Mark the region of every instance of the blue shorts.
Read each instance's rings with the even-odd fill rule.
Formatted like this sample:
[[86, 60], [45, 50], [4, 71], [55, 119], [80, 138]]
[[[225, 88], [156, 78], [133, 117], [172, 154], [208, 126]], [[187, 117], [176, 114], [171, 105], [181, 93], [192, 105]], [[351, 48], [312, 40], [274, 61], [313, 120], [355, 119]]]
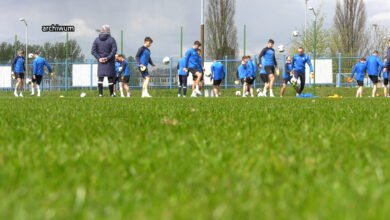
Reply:
[[292, 77], [292, 76], [287, 77], [289, 78], [285, 77], [284, 76], [283, 81], [286, 85], [287, 84], [291, 81]]
[[138, 69], [140, 72], [143, 79], [148, 78], [146, 77], [150, 77], [150, 75], [148, 71], [148, 68], [146, 68], [144, 72], [143, 70], [142, 72], [141, 67], [138, 67]]

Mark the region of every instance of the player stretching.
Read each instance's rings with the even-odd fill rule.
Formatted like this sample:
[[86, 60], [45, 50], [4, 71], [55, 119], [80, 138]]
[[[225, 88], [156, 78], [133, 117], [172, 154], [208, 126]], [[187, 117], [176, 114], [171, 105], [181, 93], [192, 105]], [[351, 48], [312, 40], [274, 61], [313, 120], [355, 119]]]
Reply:
[[219, 97], [221, 95], [221, 91], [220, 86], [222, 82], [222, 81], [225, 77], [226, 74], [224, 66], [221, 62], [218, 62], [215, 60], [211, 67], [211, 74], [212, 72], [211, 78], [213, 81], [213, 91], [215, 95], [215, 97]]
[[288, 56], [286, 59], [285, 70], [283, 71], [285, 71], [283, 75], [283, 84], [282, 88], [280, 92], [280, 97], [283, 97], [287, 87], [288, 83], [290, 83], [292, 77], [291, 74], [292, 71], [291, 56]]
[[[186, 59], [185, 57], [184, 57], [180, 59], [177, 66], [179, 78], [178, 93], [178, 97], [182, 97], [180, 96], [186, 97], [187, 93], [187, 85], [188, 73], [184, 71]], [[182, 92], [183, 89], [183, 94]]]
[[31, 87], [32, 94], [31, 92], [32, 97], [34, 94], [35, 96], [34, 85], [36, 85], [37, 92], [37, 96], [40, 97], [41, 95], [40, 85], [41, 85], [45, 65], [51, 75], [53, 71], [51, 67], [46, 61], [45, 59], [40, 56], [39, 55], [39, 51], [36, 51], [34, 54], [33, 68], [32, 73], [33, 71], [33, 77]]
[[305, 87], [306, 79], [305, 73], [306, 68], [306, 64], [309, 66], [311, 74], [311, 78], [314, 78], [314, 73], [310, 58], [304, 52], [304, 51], [303, 47], [299, 47], [298, 50], [298, 54], [294, 55], [293, 59], [292, 60], [292, 66], [294, 73], [294, 78], [299, 79], [300, 79], [301, 84], [299, 89], [298, 87], [296, 91], [297, 92], [297, 96], [301, 95]]
[[155, 65], [152, 60], [151, 58], [151, 54], [150, 47], [152, 46], [153, 42], [152, 38], [148, 37], [147, 36], [144, 40], [144, 44], [138, 51], [136, 55], [137, 65], [140, 72], [144, 80], [142, 90], [142, 98], [151, 98], [151, 97], [148, 91], [148, 88], [150, 80], [150, 75], [148, 70], [148, 66], [149, 64], [155, 67]]
[[199, 48], [200, 50], [201, 44], [199, 41], [195, 41], [193, 47], [187, 51], [185, 55], [186, 61], [184, 67], [184, 71], [192, 74], [194, 82], [193, 83], [193, 92], [191, 96], [191, 97], [195, 97], [198, 95], [202, 95], [202, 94], [199, 89], [199, 83], [201, 79], [202, 75], [202, 73], [198, 69], [202, 68], [200, 56], [199, 57], [198, 52]]
[[111, 37], [109, 25], [103, 25], [100, 32], [99, 37], [96, 38], [93, 44], [91, 53], [98, 61], [98, 83], [99, 97], [103, 97], [103, 82], [105, 77], [109, 78], [108, 79], [110, 95], [112, 97], [114, 97], [114, 86], [113, 81], [116, 76], [115, 67], [115, 55], [117, 52], [117, 47], [115, 39]]
[[[275, 55], [275, 50], [273, 49], [274, 43], [274, 42], [271, 38], [268, 42], [267, 47], [264, 48], [261, 52], [259, 56], [259, 67], [261, 68], [264, 66], [265, 71], [268, 76], [269, 81], [270, 97], [274, 97], [273, 88], [274, 83], [275, 79], [275, 71], [277, 67], [277, 63]], [[263, 95], [266, 96], [267, 92], [266, 88], [263, 92]], [[262, 63], [262, 61], [263, 57], [264, 59]]]
[[363, 97], [363, 83], [365, 75], [365, 74], [367, 71], [366, 57], [365, 59], [364, 57], [360, 59], [360, 60], [354, 67], [354, 68], [350, 77], [350, 80], [352, 80], [356, 73], [356, 79], [358, 86], [357, 92], [356, 93], [356, 97], [359, 98]]
[[[14, 96], [17, 97], [23, 97], [23, 93], [25, 72], [25, 62], [24, 51], [20, 49], [19, 48], [17, 57], [14, 60], [12, 66], [12, 73], [15, 74], [15, 78], [17, 79], [17, 82], [15, 86]], [[20, 92], [18, 95], [18, 91]]]
[[378, 56], [378, 52], [376, 49], [372, 54], [372, 55], [367, 58], [367, 69], [368, 75], [371, 80], [373, 84], [372, 97], [376, 97], [377, 85], [377, 84], [379, 81], [378, 75], [380, 71], [380, 68], [384, 68], [385, 65], [383, 64]]
[[120, 66], [118, 70], [118, 77], [120, 92], [122, 98], [124, 98], [124, 91], [122, 90], [126, 90], [127, 96], [129, 99], [131, 95], [129, 86], [130, 76], [130, 70], [128, 62], [125, 57], [124, 55], [118, 55], [117, 58], [118, 63], [119, 61]]

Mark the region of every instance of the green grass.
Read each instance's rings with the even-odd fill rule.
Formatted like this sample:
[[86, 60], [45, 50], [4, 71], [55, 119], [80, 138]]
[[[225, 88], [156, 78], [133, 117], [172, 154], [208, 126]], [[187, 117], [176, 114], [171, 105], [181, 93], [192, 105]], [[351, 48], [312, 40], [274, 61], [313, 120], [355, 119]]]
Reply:
[[[78, 92], [44, 93], [44, 97], [17, 99], [11, 97], [11, 93], [0, 93], [0, 219], [231, 219], [390, 219], [390, 116], [389, 112], [390, 100], [385, 98], [303, 99], [290, 98], [258, 99], [229, 97], [217, 99], [180, 99], [171, 97], [174, 92], [153, 90], [152, 95], [163, 97], [145, 100], [138, 98], [124, 99], [96, 98], [94, 93], [89, 93], [87, 98], [81, 99]], [[315, 92], [323, 97], [336, 93], [353, 98], [354, 89], [334, 89], [320, 88]], [[58, 98], [62, 93], [67, 97]], [[228, 95], [235, 93], [229, 90]]]

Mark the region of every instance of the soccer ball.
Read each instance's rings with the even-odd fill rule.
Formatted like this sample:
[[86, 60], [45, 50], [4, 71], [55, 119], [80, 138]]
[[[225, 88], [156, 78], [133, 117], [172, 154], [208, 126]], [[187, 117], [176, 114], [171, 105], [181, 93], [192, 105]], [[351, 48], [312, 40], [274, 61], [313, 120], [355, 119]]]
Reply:
[[118, 71], [121, 72], [123, 68], [121, 67], [119, 67]]
[[239, 80], [235, 80], [234, 83], [235, 85], [239, 85], [240, 83], [240, 81]]
[[285, 51], [284, 46], [285, 45], [279, 45], [278, 48], [279, 52], [282, 53]]
[[163, 63], [164, 65], [168, 65], [170, 62], [170, 58], [168, 57], [164, 57], [163, 59]]
[[241, 91], [236, 91], [236, 96], [241, 96]]
[[211, 75], [211, 73], [210, 72], [206, 72], [204, 73], [206, 77], [210, 77]]
[[29, 59], [32, 59], [33, 57], [33, 53], [29, 53], [28, 56]]
[[292, 32], [293, 37], [298, 37], [299, 36], [299, 32], [297, 31], [293, 31], [293, 34]]
[[29, 85], [32, 83], [32, 80], [29, 78], [26, 79], [26, 84]]
[[295, 77], [292, 77], [290, 81], [292, 86], [296, 86], [298, 81]]
[[145, 66], [141, 66], [140, 69], [142, 72], [146, 70], [147, 68]]
[[83, 92], [83, 93], [80, 94], [81, 99], [82, 98], [86, 97], [87, 94]]

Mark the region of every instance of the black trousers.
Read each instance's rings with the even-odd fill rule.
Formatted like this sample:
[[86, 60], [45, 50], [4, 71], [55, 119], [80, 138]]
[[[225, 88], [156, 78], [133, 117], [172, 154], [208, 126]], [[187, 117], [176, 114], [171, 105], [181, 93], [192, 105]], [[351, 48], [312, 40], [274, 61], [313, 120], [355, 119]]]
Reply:
[[181, 90], [183, 89], [183, 94], [186, 95], [187, 91], [187, 80], [188, 76], [185, 76], [179, 75], [179, 79], [178, 94], [181, 94]]
[[294, 76], [296, 79], [300, 79], [301, 85], [300, 83], [300, 87], [297, 91], [298, 94], [301, 94], [303, 91], [305, 87], [305, 81], [306, 77], [305, 73], [299, 73], [295, 71], [294, 74]]
[[[99, 95], [103, 95], [103, 85], [104, 77], [98, 77], [98, 85]], [[114, 95], [113, 94], [113, 92], [114, 84], [113, 86], [114, 78], [115, 77], [106, 77], [108, 78], [109, 86], [110, 96]]]

